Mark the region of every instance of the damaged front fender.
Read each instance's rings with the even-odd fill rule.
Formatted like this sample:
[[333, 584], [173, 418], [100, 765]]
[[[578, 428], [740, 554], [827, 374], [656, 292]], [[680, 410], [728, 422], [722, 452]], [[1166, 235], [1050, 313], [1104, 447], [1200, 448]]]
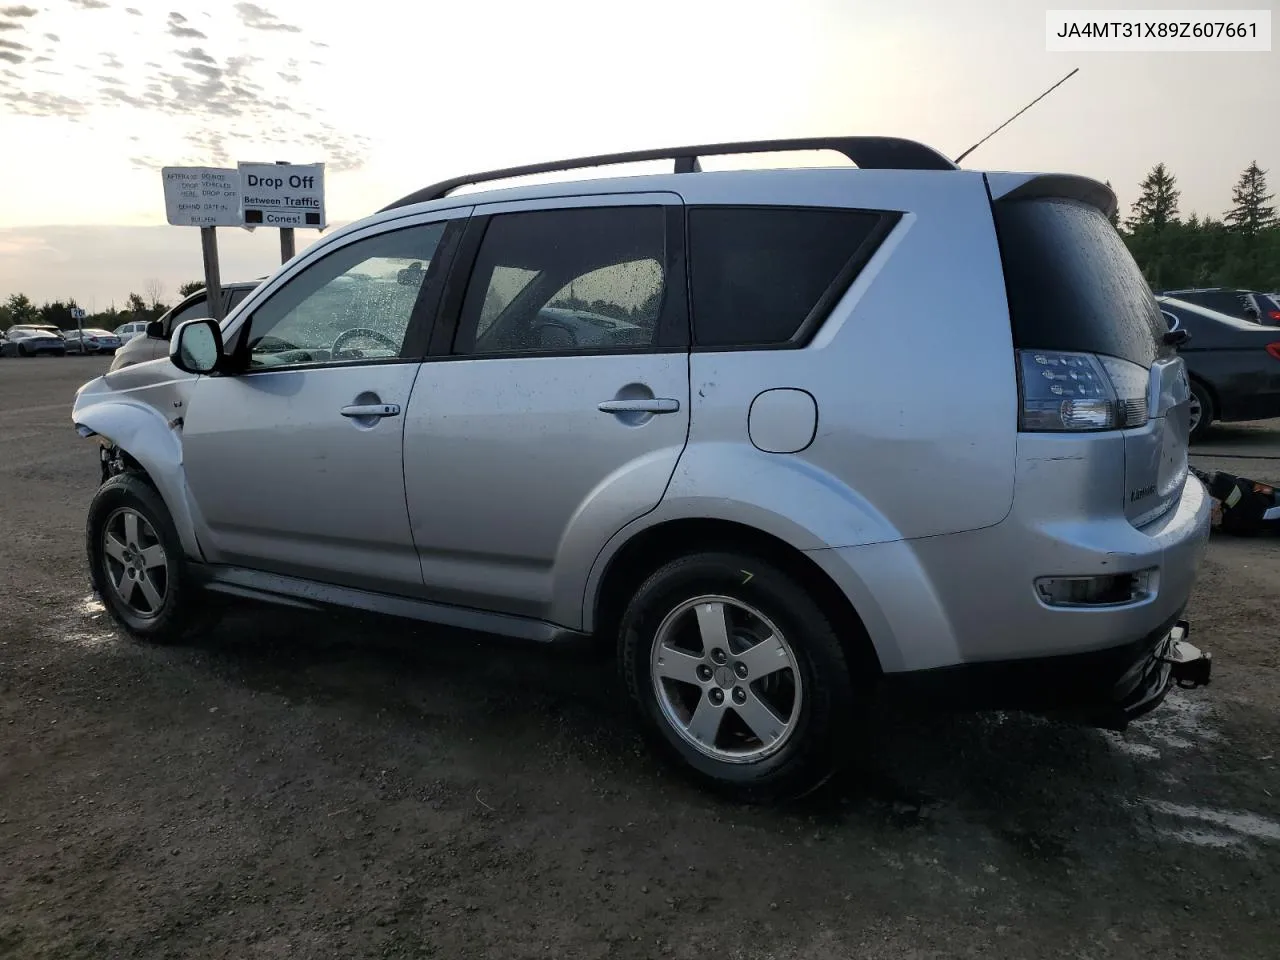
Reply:
[[185, 408], [187, 382], [162, 375], [154, 383], [119, 391], [105, 376], [87, 384], [78, 392], [72, 414], [75, 429], [81, 437], [96, 439], [102, 448], [103, 480], [129, 466], [143, 471], [158, 491], [170, 512], [186, 554], [198, 560], [202, 555], [195, 533], [195, 521], [186, 485], [181, 437], [182, 413]]

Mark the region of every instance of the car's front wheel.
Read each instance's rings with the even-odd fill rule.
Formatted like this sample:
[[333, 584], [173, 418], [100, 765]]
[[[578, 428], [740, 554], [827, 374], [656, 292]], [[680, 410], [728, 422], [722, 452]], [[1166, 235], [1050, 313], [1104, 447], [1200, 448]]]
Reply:
[[630, 694], [656, 742], [702, 782], [746, 800], [762, 800], [798, 796], [810, 791], [832, 776], [852, 748], [847, 736], [854, 720], [855, 696], [845, 651], [828, 617], [809, 592], [782, 570], [749, 554], [717, 552], [689, 556], [664, 565], [643, 583], [625, 612], [620, 633], [620, 667]]
[[214, 623], [218, 610], [191, 580], [179, 536], [162, 498], [150, 484], [134, 473], [123, 473], [109, 479], [99, 488], [90, 505], [87, 526], [87, 550], [92, 585], [111, 616], [136, 638], [158, 643], [175, 642]]

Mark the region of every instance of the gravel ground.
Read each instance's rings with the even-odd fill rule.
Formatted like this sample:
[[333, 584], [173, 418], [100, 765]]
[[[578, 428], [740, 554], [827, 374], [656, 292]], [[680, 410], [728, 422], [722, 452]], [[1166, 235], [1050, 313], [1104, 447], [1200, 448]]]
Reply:
[[[744, 958], [1276, 958], [1280, 888], [1280, 721], [1276, 681], [1280, 538], [1213, 541], [1190, 612], [1194, 639], [1218, 658], [1212, 687], [1173, 694], [1161, 709], [1120, 736], [1014, 716], [877, 716], [874, 753], [838, 784], [799, 805], [762, 809], [735, 808], [690, 788], [650, 756], [635, 733], [609, 665], [558, 652], [390, 622], [246, 610], [196, 647], [151, 650], [121, 638], [86, 590], [82, 518], [98, 477], [94, 447], [74, 437], [67, 414], [74, 387], [106, 368], [105, 359], [0, 360], [0, 923], [0, 957], [99, 958], [613, 957]], [[1204, 452], [1268, 459], [1201, 461], [1280, 482], [1280, 423], [1219, 431]]]

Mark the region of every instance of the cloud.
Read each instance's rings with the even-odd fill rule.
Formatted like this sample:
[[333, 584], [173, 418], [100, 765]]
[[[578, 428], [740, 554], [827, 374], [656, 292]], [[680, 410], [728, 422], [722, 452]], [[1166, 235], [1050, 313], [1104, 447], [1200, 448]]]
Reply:
[[125, 12], [130, 15], [142, 17], [142, 13], [137, 8], [129, 7], [125, 8]]
[[39, 12], [34, 8], [23, 5], [19, 5], [0, 8], [0, 16], [6, 16], [14, 19], [18, 19], [34, 17]]
[[171, 22], [168, 30], [169, 34], [178, 38], [201, 39], [208, 39], [206, 34], [194, 28], [180, 26]]
[[[12, 72], [12, 80], [0, 78], [1, 112], [40, 116], [128, 116], [136, 112], [163, 119], [171, 127], [173, 140], [153, 158], [146, 149], [121, 157], [147, 169], [168, 164], [232, 164], [251, 130], [254, 148], [287, 155], [320, 150], [335, 173], [362, 167], [369, 146], [366, 139], [325, 121], [324, 110], [306, 98], [306, 83], [312, 69], [304, 58], [222, 55], [207, 42], [181, 44], [171, 52], [148, 47], [152, 60], [129, 62], [130, 72], [123, 70], [122, 57], [101, 46], [94, 54], [74, 59], [75, 90], [66, 90], [30, 69], [17, 50], [6, 51], [8, 63], [21, 64], [26, 74]], [[254, 3], [240, 3], [237, 13], [250, 29], [301, 33]], [[186, 16], [173, 10], [164, 21], [169, 32], [191, 29]]]
[[109, 4], [100, 0], [70, 0], [73, 4], [84, 9], [104, 9], [109, 7]]
[[47, 39], [54, 42], [60, 42], [60, 38], [59, 35], [51, 33], [47, 33], [43, 35]]
[[328, 48], [329, 44], [319, 41], [312, 40], [310, 43], [313, 46], [320, 48]]
[[184, 51], [179, 51], [177, 55], [184, 60], [192, 60], [210, 64], [215, 64], [216, 60], [202, 49], [197, 47]]
[[31, 48], [23, 44], [1, 38], [0, 39], [0, 49], [5, 49], [25, 51], [29, 51]]
[[0, 50], [0, 59], [15, 64], [23, 63], [26, 58], [18, 54], [4, 50]]
[[20, 30], [24, 29], [24, 25], [19, 23], [14, 22], [0, 21], [0, 31], [15, 30]]
[[301, 27], [281, 22], [278, 17], [256, 4], [247, 2], [236, 3], [235, 8], [244, 24], [251, 29], [297, 33], [301, 33]]

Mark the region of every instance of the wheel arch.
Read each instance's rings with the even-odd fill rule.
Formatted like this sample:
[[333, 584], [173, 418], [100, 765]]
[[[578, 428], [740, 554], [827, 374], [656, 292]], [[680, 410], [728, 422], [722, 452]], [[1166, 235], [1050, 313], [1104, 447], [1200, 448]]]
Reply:
[[881, 664], [862, 617], [827, 572], [806, 553], [775, 534], [741, 522], [709, 517], [689, 517], [664, 520], [635, 532], [599, 564], [584, 608], [584, 626], [606, 642], [615, 637], [627, 602], [645, 578], [664, 563], [693, 551], [730, 550], [744, 552], [775, 564], [811, 592], [831, 622], [849, 655], [850, 667], [857, 682], [880, 676]]
[[195, 533], [195, 525], [186, 488], [182, 449], [177, 426], [168, 422], [154, 407], [121, 399], [96, 403], [74, 412], [72, 420], [82, 436], [96, 438], [118, 448], [156, 490], [169, 511], [187, 556], [199, 560], [202, 555]]

